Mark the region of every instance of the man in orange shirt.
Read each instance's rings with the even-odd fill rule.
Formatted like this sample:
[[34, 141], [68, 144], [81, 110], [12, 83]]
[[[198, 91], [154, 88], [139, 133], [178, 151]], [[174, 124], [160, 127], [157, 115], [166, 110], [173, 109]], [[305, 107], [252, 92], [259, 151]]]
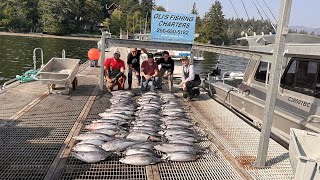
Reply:
[[115, 57], [111, 58], [107, 58], [104, 64], [105, 75], [106, 81], [106, 86], [108, 91], [110, 92], [112, 91], [114, 86], [118, 85], [118, 89], [120, 90], [124, 90], [126, 76], [124, 75], [125, 69], [124, 61], [120, 59], [120, 52], [117, 50], [116, 50], [113, 55]]
[[146, 91], [148, 87], [149, 82], [150, 82], [151, 80], [152, 84], [150, 88], [151, 91], [154, 91], [155, 88], [158, 84], [158, 72], [159, 74], [158, 65], [154, 62], [153, 55], [154, 54], [149, 53], [148, 56], [148, 60], [146, 60], [142, 63], [141, 68], [141, 72], [142, 82], [141, 87], [142, 91]]

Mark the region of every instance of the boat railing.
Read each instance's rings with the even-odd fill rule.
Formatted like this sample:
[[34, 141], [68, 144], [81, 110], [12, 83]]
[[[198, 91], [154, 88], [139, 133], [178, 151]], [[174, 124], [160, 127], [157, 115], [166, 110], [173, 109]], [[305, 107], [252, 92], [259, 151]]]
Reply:
[[64, 49], [62, 51], [62, 58], [66, 58], [66, 53]]
[[315, 122], [320, 122], [320, 116], [318, 115], [310, 115], [307, 119], [307, 123], [308, 123], [314, 119], [316, 118], [319, 120]]
[[39, 50], [40, 50], [41, 56], [41, 69], [44, 65], [43, 56], [43, 50], [40, 48], [35, 48], [33, 52], [33, 56], [34, 66], [34, 70], [36, 70], [37, 69], [36, 64], [37, 64], [36, 59], [36, 51]]

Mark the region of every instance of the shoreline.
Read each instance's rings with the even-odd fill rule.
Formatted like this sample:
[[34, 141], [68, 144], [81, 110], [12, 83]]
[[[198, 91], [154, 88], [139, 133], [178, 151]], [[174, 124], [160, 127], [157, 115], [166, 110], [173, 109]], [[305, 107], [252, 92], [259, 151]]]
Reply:
[[13, 36], [31, 37], [37, 37], [42, 38], [40, 37], [47, 38], [52, 38], [65, 39], [82, 40], [93, 41], [97, 41], [101, 38], [87, 37], [81, 37], [65, 36], [59, 36], [46, 34], [26, 33], [21, 33], [5, 32], [0, 32], [0, 35]]

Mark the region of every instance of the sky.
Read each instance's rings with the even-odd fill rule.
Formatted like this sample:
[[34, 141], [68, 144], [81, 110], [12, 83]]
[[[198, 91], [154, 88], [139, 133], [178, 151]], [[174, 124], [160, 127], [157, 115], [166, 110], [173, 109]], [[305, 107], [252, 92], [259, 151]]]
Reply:
[[[289, 26], [303, 26], [315, 28], [320, 28], [320, 0], [292, 0], [291, 12]], [[156, 5], [160, 5], [172, 12], [181, 13], [188, 13], [188, 7], [190, 12], [195, 1], [198, 12], [202, 17], [209, 9], [216, 0], [155, 0]], [[259, 6], [258, 3], [260, 4], [267, 15], [274, 24], [275, 22], [273, 16], [265, 5], [265, 2], [274, 15], [276, 19], [278, 19], [281, 0], [242, 0], [245, 5], [247, 11], [250, 18], [254, 17], [257, 19], [262, 19], [258, 12], [253, 2], [258, 6], [262, 15], [264, 19], [268, 19]], [[247, 15], [243, 6], [241, 0], [218, 0], [221, 2], [223, 12], [226, 18], [237, 18], [236, 14], [237, 13], [241, 19], [242, 18], [247, 19]], [[237, 12], [234, 11], [230, 2], [232, 2]], [[190, 1], [190, 6], [187, 5]]]

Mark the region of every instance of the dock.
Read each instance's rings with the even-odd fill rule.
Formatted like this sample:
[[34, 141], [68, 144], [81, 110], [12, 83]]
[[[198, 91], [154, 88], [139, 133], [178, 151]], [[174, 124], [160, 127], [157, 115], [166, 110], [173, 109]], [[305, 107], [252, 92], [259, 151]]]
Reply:
[[[71, 149], [75, 143], [72, 137], [86, 131], [82, 127], [99, 118], [98, 113], [104, 112], [110, 105], [109, 99], [113, 96], [105, 90], [99, 91], [99, 68], [91, 67], [87, 62], [82, 64], [77, 76], [79, 82], [77, 90], [73, 91], [68, 95], [63, 94], [58, 91], [48, 94], [47, 86], [38, 81], [21, 84], [13, 84], [0, 94], [0, 175], [0, 179], [110, 179], [159, 180], [188, 179], [192, 180], [213, 179], [293, 179], [293, 174], [289, 159], [289, 154], [287, 149], [271, 139], [269, 147], [266, 168], [257, 168], [253, 166], [257, 154], [260, 132], [248, 124], [223, 105], [215, 101], [205, 92], [192, 101], [186, 102], [182, 97], [182, 92], [175, 83], [173, 91], [180, 99], [185, 109], [196, 124], [204, 139], [198, 145], [209, 149], [195, 162], [162, 162], [156, 165], [142, 166], [136, 166], [123, 164], [118, 161], [119, 157], [115, 156], [98, 163], [85, 163], [70, 156]], [[181, 64], [176, 63], [174, 76], [178, 81], [181, 71]], [[121, 59], [125, 59], [128, 51], [126, 48], [121, 48]], [[160, 93], [168, 93], [167, 89], [163, 88]], [[107, 53], [105, 57], [110, 57], [111, 53]]]

